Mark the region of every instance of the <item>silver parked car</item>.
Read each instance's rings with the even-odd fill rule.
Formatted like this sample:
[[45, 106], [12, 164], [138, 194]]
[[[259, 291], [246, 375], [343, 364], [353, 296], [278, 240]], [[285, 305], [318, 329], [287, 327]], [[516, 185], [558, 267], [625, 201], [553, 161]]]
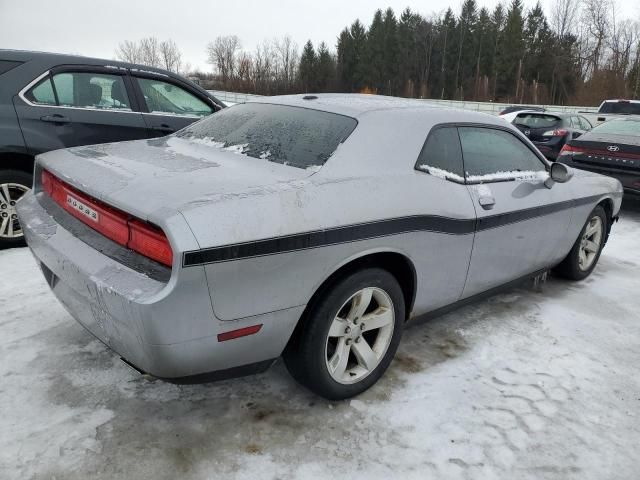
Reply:
[[595, 267], [621, 203], [622, 189], [618, 180], [549, 163], [520, 132], [497, 117], [470, 112], [432, 108], [419, 101], [357, 95], [278, 96], [228, 108], [165, 138], [72, 148], [38, 156], [34, 188], [16, 207], [29, 245], [56, 297], [83, 326], [138, 369], [171, 381], [197, 381], [215, 377], [243, 374], [266, 368], [281, 355], [293, 376], [316, 393], [333, 400], [361, 393], [377, 381], [393, 359], [406, 319], [453, 306], [509, 283], [552, 269], [575, 281], [587, 277]]

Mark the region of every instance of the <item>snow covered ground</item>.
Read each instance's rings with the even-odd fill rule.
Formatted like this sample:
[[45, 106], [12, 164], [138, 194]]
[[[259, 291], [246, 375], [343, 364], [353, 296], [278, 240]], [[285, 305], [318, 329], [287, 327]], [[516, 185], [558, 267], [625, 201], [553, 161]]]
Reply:
[[541, 293], [531, 288], [516, 289], [434, 320], [420, 322], [407, 329], [396, 360], [379, 384], [354, 401], [332, 403], [318, 399], [296, 385], [279, 363], [266, 374], [208, 385], [178, 386], [138, 377], [80, 327], [54, 299], [26, 249], [0, 251], [0, 479], [208, 479], [231, 478], [244, 479], [355, 478], [378, 479], [636, 479], [640, 466], [640, 208], [625, 209], [595, 273], [582, 284], [551, 279]]

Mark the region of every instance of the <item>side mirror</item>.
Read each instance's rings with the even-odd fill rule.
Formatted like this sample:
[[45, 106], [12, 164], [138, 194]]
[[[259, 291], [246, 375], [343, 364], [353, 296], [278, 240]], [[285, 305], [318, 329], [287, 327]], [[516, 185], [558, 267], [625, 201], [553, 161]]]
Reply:
[[545, 181], [545, 185], [550, 188], [556, 183], [565, 183], [569, 181], [573, 176], [573, 170], [565, 164], [557, 162], [553, 162], [551, 165], [549, 178]]

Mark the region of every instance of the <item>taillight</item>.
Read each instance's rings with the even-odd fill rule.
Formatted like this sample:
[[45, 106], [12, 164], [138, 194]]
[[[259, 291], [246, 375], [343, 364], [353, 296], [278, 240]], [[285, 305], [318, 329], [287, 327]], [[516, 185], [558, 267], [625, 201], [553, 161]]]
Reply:
[[162, 231], [150, 225], [138, 220], [133, 220], [128, 222], [129, 228], [129, 242], [127, 247], [147, 257], [166, 265], [171, 266], [173, 257], [171, 248], [167, 238]]
[[565, 144], [559, 153], [560, 156], [567, 155], [572, 155], [581, 154], [583, 153], [583, 149], [567, 144]]
[[160, 229], [140, 220], [134, 218], [123, 212], [102, 203], [73, 188], [44, 169], [41, 176], [43, 190], [59, 205], [66, 211], [106, 237], [117, 243], [158, 262], [168, 266], [172, 265], [173, 256], [171, 247], [166, 236]]
[[543, 133], [543, 136], [563, 136], [567, 135], [568, 131], [569, 130], [563, 129], [555, 129], [553, 130], [547, 131]]

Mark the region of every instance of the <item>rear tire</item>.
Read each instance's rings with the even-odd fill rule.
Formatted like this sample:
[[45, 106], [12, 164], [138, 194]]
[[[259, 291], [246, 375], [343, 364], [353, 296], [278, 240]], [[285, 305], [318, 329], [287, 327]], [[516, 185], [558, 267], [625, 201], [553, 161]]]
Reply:
[[598, 205], [590, 214], [573, 247], [567, 256], [554, 270], [554, 272], [565, 278], [576, 281], [582, 280], [590, 275], [595, 268], [605, 243], [608, 230], [608, 218], [605, 211], [602, 206]]
[[355, 396], [370, 388], [384, 373], [393, 359], [401, 338], [405, 317], [405, 309], [403, 292], [395, 277], [387, 271], [379, 268], [367, 268], [355, 272], [337, 281], [316, 301], [283, 355], [288, 370], [297, 381], [315, 393], [327, 399], [338, 400]]
[[15, 203], [26, 193], [31, 189], [33, 179], [32, 175], [26, 172], [18, 170], [4, 170], [0, 172], [0, 248], [16, 247], [25, 245], [23, 233], [15, 209]]

